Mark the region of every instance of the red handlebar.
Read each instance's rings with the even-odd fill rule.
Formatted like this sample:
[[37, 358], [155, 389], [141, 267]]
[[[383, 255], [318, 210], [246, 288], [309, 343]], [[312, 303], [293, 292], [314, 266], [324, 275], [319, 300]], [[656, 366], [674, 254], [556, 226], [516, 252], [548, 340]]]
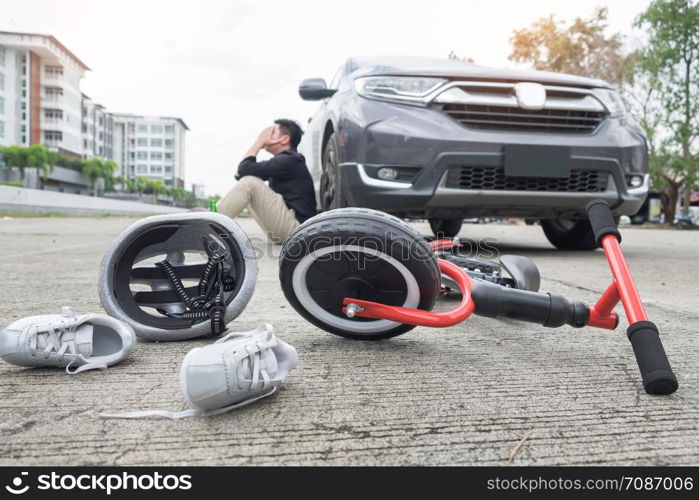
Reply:
[[[475, 308], [471, 295], [472, 281], [469, 275], [456, 265], [441, 259], [437, 259], [440, 271], [454, 280], [462, 291], [462, 299], [460, 305], [452, 311], [437, 313], [422, 310], [388, 305], [347, 297], [343, 299], [344, 306], [354, 305], [351, 309], [353, 316], [376, 319], [386, 319], [397, 322], [414, 325], [434, 327], [448, 327], [462, 322], [472, 314]], [[343, 307], [343, 312], [347, 313], [348, 307]]]

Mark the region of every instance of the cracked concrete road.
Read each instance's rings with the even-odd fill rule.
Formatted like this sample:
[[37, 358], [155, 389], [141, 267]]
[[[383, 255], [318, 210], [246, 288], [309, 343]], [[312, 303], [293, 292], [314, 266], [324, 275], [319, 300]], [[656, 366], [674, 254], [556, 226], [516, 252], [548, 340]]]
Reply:
[[[143, 409], [182, 409], [177, 370], [185, 352], [212, 339], [172, 343], [140, 343], [130, 359], [103, 372], [96, 371], [70, 376], [57, 369], [23, 369], [0, 362], [0, 465], [302, 465], [505, 464], [512, 448], [529, 432], [529, 437], [514, 458], [514, 465], [699, 465], [699, 358], [697, 293], [699, 232], [624, 228], [623, 246], [652, 320], [658, 324], [681, 388], [669, 398], [645, 395], [623, 322], [617, 331], [558, 329], [475, 317], [459, 326], [443, 330], [420, 328], [386, 342], [366, 343], [341, 339], [310, 326], [286, 303], [278, 284], [276, 255], [262, 256], [256, 292], [246, 311], [231, 325], [233, 330], [247, 330], [264, 321], [272, 323], [279, 335], [299, 349], [300, 364], [277, 395], [235, 412], [207, 419], [103, 421], [98, 412]], [[62, 305], [73, 305], [79, 313], [101, 312], [96, 290], [99, 259], [114, 237], [134, 219], [124, 218], [0, 219], [0, 326], [27, 315], [59, 312]], [[585, 253], [559, 252], [549, 245], [538, 227], [519, 225], [465, 225], [461, 236], [489, 239], [500, 252], [530, 255], [542, 270], [542, 290], [592, 302], [611, 279], [602, 251]], [[259, 242], [262, 236], [250, 220], [242, 220], [244, 229]]]

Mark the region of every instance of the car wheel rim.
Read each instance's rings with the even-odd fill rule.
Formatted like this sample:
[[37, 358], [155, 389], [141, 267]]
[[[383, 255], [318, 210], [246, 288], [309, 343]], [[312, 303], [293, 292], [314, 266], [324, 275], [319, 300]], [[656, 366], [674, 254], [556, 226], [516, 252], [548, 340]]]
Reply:
[[321, 177], [321, 184], [324, 184], [324, 189], [322, 189], [323, 197], [323, 209], [326, 210], [332, 208], [335, 196], [335, 178], [334, 174], [335, 170], [335, 156], [333, 148], [330, 148], [326, 150], [323, 173]]

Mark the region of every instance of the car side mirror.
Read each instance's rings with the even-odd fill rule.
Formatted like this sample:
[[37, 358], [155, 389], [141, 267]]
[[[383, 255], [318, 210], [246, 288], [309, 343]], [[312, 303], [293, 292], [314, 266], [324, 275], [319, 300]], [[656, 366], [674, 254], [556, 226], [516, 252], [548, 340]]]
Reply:
[[309, 78], [302, 81], [299, 87], [299, 95], [303, 100], [314, 101], [328, 98], [335, 94], [337, 90], [328, 88], [324, 79], [320, 78]]

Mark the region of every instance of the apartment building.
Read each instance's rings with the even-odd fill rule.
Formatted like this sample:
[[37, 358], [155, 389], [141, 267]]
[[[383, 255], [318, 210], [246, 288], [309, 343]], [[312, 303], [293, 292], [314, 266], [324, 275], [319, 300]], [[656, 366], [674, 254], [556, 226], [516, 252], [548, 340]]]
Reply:
[[86, 158], [99, 157], [106, 160], [115, 160], [113, 144], [114, 140], [114, 116], [105, 110], [105, 107], [83, 94], [82, 103], [82, 123], [83, 151], [82, 156]]
[[185, 169], [184, 165], [185, 135], [189, 129], [182, 119], [174, 117], [143, 116], [121, 113], [114, 113], [114, 142], [115, 160], [121, 167], [121, 175], [128, 179], [143, 177], [162, 180], [167, 187], [184, 187], [184, 179]]
[[52, 36], [37, 34], [5, 32], [0, 31], [0, 145], [18, 144], [25, 146], [32, 144], [43, 143], [64, 154], [78, 157], [82, 155], [81, 102], [80, 82], [88, 68], [84, 63]]
[[[123, 113], [111, 113], [103, 106], [81, 92], [80, 83], [89, 67], [51, 35], [0, 31], [0, 145], [21, 145], [44, 144], [54, 151], [78, 158], [98, 157], [116, 162], [125, 178], [145, 177], [161, 179], [168, 186], [184, 187], [185, 167], [184, 160], [185, 134], [189, 129], [182, 119], [174, 117], [146, 116]], [[87, 192], [78, 173], [57, 167], [45, 183], [35, 179], [30, 186], [76, 193]]]

